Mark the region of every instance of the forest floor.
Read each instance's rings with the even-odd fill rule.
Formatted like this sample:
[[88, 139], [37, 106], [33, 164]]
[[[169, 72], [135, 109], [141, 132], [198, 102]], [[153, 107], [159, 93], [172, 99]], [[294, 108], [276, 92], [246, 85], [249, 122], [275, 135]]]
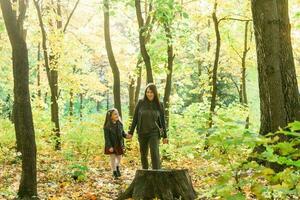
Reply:
[[[121, 171], [123, 176], [117, 180], [112, 179], [112, 173], [110, 169], [108, 156], [102, 155], [93, 155], [89, 154], [88, 157], [82, 157], [84, 161], [78, 159], [74, 159], [74, 155], [70, 156], [67, 152], [62, 151], [58, 152], [53, 150], [48, 149], [38, 153], [37, 161], [38, 175], [38, 194], [40, 199], [59, 200], [76, 199], [93, 200], [100, 199], [106, 200], [115, 199], [120, 192], [124, 191], [134, 178], [135, 172], [140, 166], [138, 154], [135, 150], [128, 152], [123, 158]], [[15, 198], [17, 194], [20, 179], [21, 169], [21, 161], [16, 156], [13, 150], [7, 152], [6, 157], [1, 167], [0, 174], [0, 199], [6, 200]], [[204, 160], [196, 159], [186, 159], [179, 162], [175, 161], [164, 161], [163, 166], [165, 168], [180, 169], [185, 168], [189, 170], [195, 190], [199, 193], [201, 189], [208, 186], [202, 182], [205, 179], [201, 179], [199, 171], [201, 171], [200, 166], [203, 166]], [[80, 177], [74, 181], [74, 176]], [[79, 153], [75, 157], [79, 156]]]

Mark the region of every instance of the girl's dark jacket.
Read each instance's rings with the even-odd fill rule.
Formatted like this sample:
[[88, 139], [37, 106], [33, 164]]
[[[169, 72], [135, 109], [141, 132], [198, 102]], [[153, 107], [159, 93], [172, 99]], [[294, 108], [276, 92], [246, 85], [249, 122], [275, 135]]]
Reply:
[[[132, 134], [133, 134], [136, 127], [137, 127], [137, 133], [140, 134], [141, 128], [141, 110], [147, 107], [147, 100], [140, 99], [137, 104], [135, 108], [135, 110], [132, 122], [129, 133]], [[165, 122], [165, 117], [163, 104], [164, 103], [160, 102], [161, 106], [161, 109], [158, 108], [159, 113], [159, 117], [157, 123], [160, 129], [161, 127], [162, 131], [163, 129], [161, 137], [166, 138], [167, 138], [167, 134]]]
[[124, 132], [123, 125], [120, 121], [118, 121], [110, 127], [105, 127], [104, 130], [105, 144], [105, 148], [108, 149], [112, 147], [115, 148], [123, 148], [124, 146], [124, 138], [126, 137], [126, 133]]

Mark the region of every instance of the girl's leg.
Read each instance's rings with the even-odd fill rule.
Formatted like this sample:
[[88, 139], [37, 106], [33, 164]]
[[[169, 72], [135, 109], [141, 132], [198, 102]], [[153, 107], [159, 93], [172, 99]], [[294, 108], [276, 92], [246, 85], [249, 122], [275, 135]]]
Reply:
[[116, 155], [114, 154], [110, 154], [110, 159], [111, 167], [112, 171], [116, 171]]
[[116, 155], [116, 167], [119, 167], [121, 162], [122, 156], [123, 155]]
[[116, 155], [116, 168], [117, 174], [120, 178], [121, 175], [120, 168], [120, 166], [122, 155]]

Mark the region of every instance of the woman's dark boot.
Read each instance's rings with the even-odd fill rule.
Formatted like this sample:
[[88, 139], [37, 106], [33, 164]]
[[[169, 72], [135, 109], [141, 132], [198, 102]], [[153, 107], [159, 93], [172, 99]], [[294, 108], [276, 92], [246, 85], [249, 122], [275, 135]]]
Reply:
[[116, 168], [117, 169], [116, 173], [117, 171], [117, 176], [120, 177], [121, 175], [120, 169], [118, 165]]

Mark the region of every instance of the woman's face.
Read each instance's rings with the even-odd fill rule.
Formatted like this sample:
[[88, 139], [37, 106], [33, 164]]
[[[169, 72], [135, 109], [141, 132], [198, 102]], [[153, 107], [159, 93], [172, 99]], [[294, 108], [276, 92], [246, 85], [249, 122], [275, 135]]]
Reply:
[[148, 100], [152, 101], [154, 99], [154, 95], [153, 91], [149, 88], [148, 87], [146, 91], [146, 95], [148, 99]]
[[117, 111], [112, 111], [111, 118], [112, 121], [115, 122], [119, 120], [119, 115]]

